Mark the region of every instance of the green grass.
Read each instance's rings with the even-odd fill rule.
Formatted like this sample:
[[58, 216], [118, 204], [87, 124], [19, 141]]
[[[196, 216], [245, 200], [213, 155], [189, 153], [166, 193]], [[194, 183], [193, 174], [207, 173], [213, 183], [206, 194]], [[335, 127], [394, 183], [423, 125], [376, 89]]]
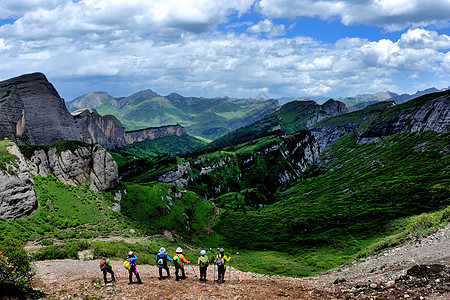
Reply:
[[24, 241], [29, 240], [40, 241], [46, 239], [57, 241], [90, 238], [115, 234], [119, 235], [126, 234], [126, 229], [122, 227], [120, 220], [108, 207], [112, 205], [112, 195], [105, 193], [100, 193], [96, 194], [89, 190], [88, 186], [78, 187], [63, 184], [50, 175], [46, 178], [40, 177], [33, 177], [35, 189], [39, 204], [37, 211], [25, 218], [12, 221], [0, 221], [0, 240], [5, 238], [11, 234], [16, 238]]
[[8, 169], [8, 165], [13, 165], [17, 164], [18, 160], [19, 160], [17, 156], [10, 154], [6, 148], [13, 145], [13, 143], [9, 140], [5, 138], [4, 140], [0, 140], [0, 171], [4, 171], [11, 172], [9, 168]]
[[121, 202], [123, 216], [124, 215], [148, 234], [154, 234], [164, 229], [192, 235], [195, 233], [202, 233], [207, 226], [212, 216], [212, 205], [193, 192], [177, 188], [167, 184], [154, 182], [147, 184], [142, 184], [122, 183], [121, 189], [127, 190]]
[[[381, 144], [357, 145], [352, 135], [345, 136], [331, 145], [322, 156], [327, 172], [317, 177], [301, 181], [292, 187], [278, 194], [278, 202], [253, 211], [225, 211], [218, 218], [214, 228], [218, 233], [224, 235], [232, 245], [253, 249], [295, 252], [312, 252], [310, 259], [319, 271], [341, 263], [348, 257], [355, 257], [367, 247], [378, 240], [405, 230], [405, 228], [392, 229], [389, 225], [400, 219], [441, 210], [450, 204], [450, 158], [445, 152], [449, 147], [449, 134], [438, 134], [431, 132], [420, 133], [398, 134], [385, 139]], [[317, 254], [317, 260], [312, 259]], [[248, 230], [250, 223], [252, 230]]]

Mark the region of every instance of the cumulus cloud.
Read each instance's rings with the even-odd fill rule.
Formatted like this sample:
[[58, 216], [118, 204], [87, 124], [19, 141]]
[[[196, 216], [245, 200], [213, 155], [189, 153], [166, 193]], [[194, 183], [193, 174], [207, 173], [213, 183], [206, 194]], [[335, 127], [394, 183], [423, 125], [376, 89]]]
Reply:
[[392, 31], [398, 30], [412, 26], [414, 27], [431, 25], [442, 26], [449, 26], [450, 5], [450, 1], [446, 0], [436, 0], [432, 1], [426, 0], [343, 0], [339, 1], [333, 0], [324, 0], [320, 1], [310, 0], [299, 0], [295, 1], [285, 0], [260, 0], [259, 5], [260, 9], [263, 14], [270, 18], [318, 17], [325, 19], [338, 17], [344, 25], [362, 24], [380, 26]]
[[10, 8], [5, 10], [3, 16], [18, 14], [22, 14], [20, 19], [12, 25], [2, 27], [0, 33], [7, 37], [15, 37], [23, 39], [50, 38], [61, 36], [81, 37], [88, 38], [94, 37], [108, 39], [118, 36], [128, 35], [136, 37], [156, 35], [164, 39], [182, 36], [183, 32], [201, 33], [209, 30], [218, 24], [225, 21], [228, 15], [235, 12], [242, 14], [249, 10], [254, 0], [224, 1], [197, 1], [193, 0], [179, 1], [175, 0], [157, 1], [133, 0], [87, 0], [76, 2], [68, 0], [47, 0], [42, 2], [53, 5], [37, 5], [36, 9], [32, 9], [35, 2], [40, 3], [36, 0], [18, 0], [22, 4], [29, 3], [28, 10], [13, 7], [14, 0], [7, 0]]
[[252, 33], [265, 33], [267, 37], [272, 38], [272, 37], [281, 36], [285, 34], [285, 28], [284, 24], [276, 25], [275, 25], [273, 21], [268, 19], [266, 19], [252, 26], [247, 29], [247, 32]]
[[[420, 1], [397, 2], [378, 0], [309, 1], [263, 0], [257, 2], [248, 0], [228, 1], [183, 1], [169, 0], [161, 2], [138, 0], [86, 0], [82, 1], [58, 0], [6, 0], [0, 10], [0, 16], [20, 16], [14, 23], [0, 26], [0, 74], [4, 79], [25, 73], [40, 71], [61, 82], [61, 92], [71, 90], [69, 100], [91, 90], [106, 90], [115, 95], [123, 96], [144, 88], [151, 88], [162, 94], [173, 92], [201, 96], [256, 96], [262, 92], [282, 96], [291, 95], [296, 96], [325, 94], [334, 97], [396, 88], [391, 74], [408, 72], [410, 81], [418, 79], [421, 73], [450, 74], [449, 36], [424, 28], [412, 28], [402, 34], [398, 40], [381, 39], [373, 41], [362, 37], [343, 38], [330, 45], [311, 37], [285, 37], [286, 29], [284, 24], [277, 25], [270, 17], [318, 16], [325, 18], [339, 16], [343, 23], [380, 24], [385, 27], [404, 26], [406, 17], [393, 24], [391, 16], [409, 16], [418, 24], [422, 22], [436, 23], [447, 19], [431, 13], [429, 5], [423, 7], [424, 18], [415, 17]], [[263, 16], [262, 20], [227, 23], [232, 15], [242, 15], [254, 9], [255, 2]], [[436, 0], [436, 5], [444, 11], [446, 2]], [[219, 24], [229, 25], [226, 32], [217, 30]], [[260, 39], [263, 34], [269, 39]]]

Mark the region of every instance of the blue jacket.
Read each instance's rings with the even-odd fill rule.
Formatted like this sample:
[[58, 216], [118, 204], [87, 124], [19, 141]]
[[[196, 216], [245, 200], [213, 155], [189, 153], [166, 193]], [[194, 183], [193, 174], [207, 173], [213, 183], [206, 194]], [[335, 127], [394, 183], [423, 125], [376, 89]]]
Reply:
[[128, 256], [127, 259], [129, 261], [131, 265], [135, 264], [135, 261], [139, 258], [135, 255], [133, 256]]
[[173, 259], [169, 257], [166, 253], [158, 253], [156, 257], [155, 262], [156, 263], [159, 258], [163, 258], [165, 262], [168, 261], [173, 261]]

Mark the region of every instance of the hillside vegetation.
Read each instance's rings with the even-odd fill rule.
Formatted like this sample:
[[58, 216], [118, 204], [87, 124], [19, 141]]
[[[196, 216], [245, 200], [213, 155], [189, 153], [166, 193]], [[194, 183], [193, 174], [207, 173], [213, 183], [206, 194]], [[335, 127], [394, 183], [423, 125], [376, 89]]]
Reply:
[[[432, 219], [429, 215], [415, 218], [416, 215], [434, 212], [444, 209], [450, 204], [450, 178], [449, 174], [450, 158], [449, 154], [450, 144], [449, 134], [437, 134], [433, 132], [399, 134], [386, 138], [381, 144], [357, 145], [352, 134], [346, 136], [333, 143], [322, 155], [324, 173], [316, 177], [299, 181], [291, 188], [278, 191], [278, 202], [253, 211], [239, 212], [228, 210], [220, 215], [214, 228], [233, 244], [252, 249], [261, 249], [283, 251], [298, 253], [306, 261], [313, 261], [314, 270], [327, 269], [341, 263], [343, 259], [356, 257], [387, 236], [394, 234], [399, 234], [390, 244], [401, 243], [408, 237], [408, 231], [419, 226], [427, 227]], [[445, 213], [437, 213], [435, 222], [448, 222], [448, 208]], [[252, 230], [248, 230], [251, 223]]]
[[293, 101], [286, 104], [279, 108], [274, 112], [249, 125], [237, 129], [215, 140], [206, 146], [204, 151], [208, 151], [220, 149], [224, 147], [241, 144], [255, 139], [276, 133], [288, 135], [296, 132], [300, 130], [305, 130], [322, 119], [347, 112], [344, 105], [331, 99], [322, 105], [318, 105], [315, 101]]
[[[357, 144], [353, 132], [331, 143], [321, 154], [313, 136], [308, 130], [297, 130], [313, 117], [318, 123], [322, 109], [308, 103], [302, 108], [293, 102], [290, 107], [297, 107], [297, 113], [282, 110], [251, 126], [265, 129], [254, 132], [245, 127], [228, 141], [215, 143], [215, 147], [202, 152], [193, 152], [178, 156], [174, 155], [176, 150], [187, 151], [188, 142], [171, 147], [172, 139], [157, 141], [156, 146], [145, 143], [111, 153], [119, 166], [121, 182], [114, 190], [95, 194], [85, 186], [77, 187], [63, 184], [52, 177], [33, 177], [40, 208], [27, 218], [11, 221], [0, 220], [0, 243], [12, 239], [35, 246], [29, 253], [35, 259], [77, 258], [80, 252], [88, 250], [95, 258], [105, 251], [113, 258], [121, 259], [131, 249], [140, 253], [139, 263], [154, 264], [154, 256], [161, 245], [171, 252], [178, 246], [184, 246], [187, 255], [196, 257], [201, 249], [223, 247], [233, 254], [233, 266], [242, 270], [293, 276], [311, 276], [357, 258], [364, 257], [430, 232], [450, 222], [450, 133], [423, 132], [415, 133], [404, 132], [382, 138], [380, 142], [364, 145]], [[382, 118], [398, 109], [390, 101], [367, 107], [364, 111], [338, 115], [320, 122], [321, 126], [355, 122], [362, 131], [376, 118]], [[159, 181], [184, 180], [186, 185], [181, 188]], [[418, 105], [424, 99], [403, 105]], [[278, 129], [267, 131], [274, 124]], [[27, 154], [29, 147], [20, 147]], [[4, 160], [9, 161], [14, 158], [5, 156]], [[287, 122], [285, 127], [278, 122]]]

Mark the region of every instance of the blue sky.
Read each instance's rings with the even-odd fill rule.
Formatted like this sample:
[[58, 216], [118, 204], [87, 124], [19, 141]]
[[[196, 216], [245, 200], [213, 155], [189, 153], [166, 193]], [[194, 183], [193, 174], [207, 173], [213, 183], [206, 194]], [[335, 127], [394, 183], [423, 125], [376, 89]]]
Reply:
[[445, 88], [450, 86], [450, 0], [295, 0], [239, 0], [235, 1], [183, 0], [150, 1], [146, 0], [2, 0], [0, 6], [0, 81], [30, 72], [43, 72], [55, 86], [62, 97], [69, 101], [89, 91], [105, 91], [116, 97], [129, 95], [140, 90], [149, 88], [162, 95], [174, 92], [187, 96], [222, 97], [256, 97], [263, 94], [273, 98], [322, 96], [336, 98], [388, 90], [398, 93], [411, 93], [431, 87]]

